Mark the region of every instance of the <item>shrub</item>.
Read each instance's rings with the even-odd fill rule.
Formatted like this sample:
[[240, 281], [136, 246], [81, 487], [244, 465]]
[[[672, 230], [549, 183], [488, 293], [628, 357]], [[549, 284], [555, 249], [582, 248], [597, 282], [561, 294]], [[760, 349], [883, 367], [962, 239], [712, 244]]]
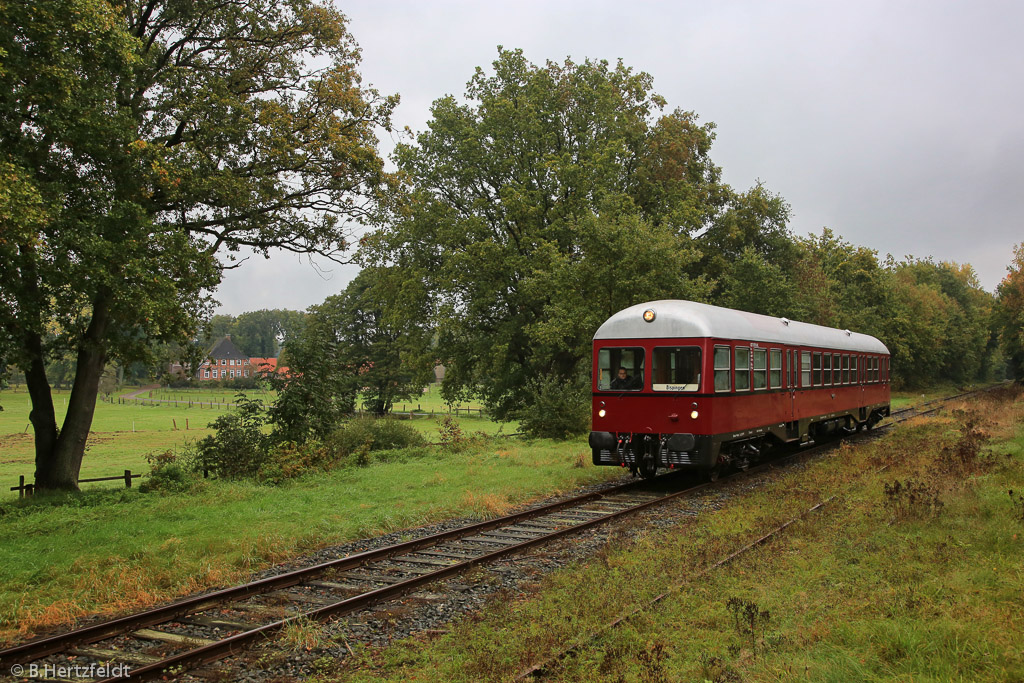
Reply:
[[909, 479], [903, 482], [895, 479], [892, 484], [884, 483], [884, 492], [886, 504], [896, 519], [933, 517], [938, 515], [943, 505], [936, 488], [925, 483]]
[[160, 453], [153, 453], [146, 456], [146, 460], [150, 463], [150, 472], [148, 478], [140, 484], [139, 489], [142, 493], [155, 492], [184, 492], [190, 490], [198, 483], [198, 479], [194, 471], [190, 471], [186, 464], [179, 460], [172, 451], [168, 450]]
[[466, 437], [458, 421], [449, 414], [438, 420], [439, 430], [439, 441], [442, 448], [447, 451], [452, 452], [459, 452], [465, 449], [468, 445]]
[[198, 443], [195, 464], [196, 469], [204, 469], [223, 477], [233, 478], [254, 476], [268, 459], [270, 452], [270, 442], [263, 430], [266, 420], [263, 402], [258, 399], [251, 399], [241, 393], [236, 396], [236, 409], [219, 417], [209, 425], [217, 431], [215, 435], [206, 437]]
[[532, 399], [529, 405], [522, 408], [516, 412], [515, 416], [519, 421], [522, 430], [531, 436], [545, 438], [564, 439], [586, 433], [590, 428], [591, 409], [588, 392], [582, 381], [569, 382], [552, 374], [532, 381], [528, 384], [528, 395]]
[[368, 464], [368, 452], [426, 445], [426, 439], [411, 426], [396, 419], [388, 418], [376, 418], [367, 416], [350, 420], [347, 424], [331, 433], [324, 441], [323, 447], [334, 458], [340, 459], [355, 456], [357, 464]]

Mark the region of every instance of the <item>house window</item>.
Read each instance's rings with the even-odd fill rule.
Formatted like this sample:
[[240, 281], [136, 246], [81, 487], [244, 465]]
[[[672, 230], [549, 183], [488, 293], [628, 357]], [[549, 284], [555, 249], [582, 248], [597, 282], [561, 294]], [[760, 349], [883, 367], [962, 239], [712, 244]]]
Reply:
[[210, 371], [207, 367], [204, 372], [204, 378], [206, 379], [210, 378]]

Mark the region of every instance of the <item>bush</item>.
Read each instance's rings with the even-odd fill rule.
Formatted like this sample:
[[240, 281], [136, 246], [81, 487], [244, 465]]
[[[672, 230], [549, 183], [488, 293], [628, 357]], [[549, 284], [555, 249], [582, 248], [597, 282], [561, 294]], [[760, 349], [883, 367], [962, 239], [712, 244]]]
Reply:
[[528, 394], [531, 399], [530, 404], [517, 411], [515, 417], [520, 421], [520, 428], [530, 436], [543, 438], [564, 439], [583, 434], [589, 431], [591, 418], [591, 407], [587, 388], [582, 381], [568, 382], [563, 378], [548, 375], [531, 381], [528, 385]]
[[335, 458], [341, 459], [356, 456], [357, 464], [368, 464], [368, 452], [426, 445], [426, 439], [411, 426], [396, 419], [386, 418], [376, 418], [367, 416], [354, 419], [341, 428], [334, 431], [324, 441], [323, 447]]
[[210, 426], [217, 430], [215, 435], [206, 437], [197, 443], [195, 469], [204, 469], [221, 477], [232, 478], [255, 476], [270, 456], [270, 440], [263, 430], [266, 420], [263, 402], [258, 399], [251, 399], [239, 393], [236, 397], [236, 409], [217, 418]]
[[151, 467], [149, 477], [138, 486], [140, 491], [144, 493], [153, 492], [165, 492], [172, 493], [189, 491], [198, 483], [198, 479], [194, 471], [190, 471], [188, 467], [175, 456], [171, 450], [160, 453], [150, 454], [145, 456]]

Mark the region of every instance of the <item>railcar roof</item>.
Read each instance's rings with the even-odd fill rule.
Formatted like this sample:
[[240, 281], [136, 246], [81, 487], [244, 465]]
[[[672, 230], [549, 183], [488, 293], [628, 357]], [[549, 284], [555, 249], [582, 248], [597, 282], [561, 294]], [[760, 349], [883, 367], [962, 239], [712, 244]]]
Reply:
[[[888, 349], [879, 339], [868, 335], [837, 329], [683, 300], [659, 300], [635, 305], [618, 312], [602, 324], [593, 339], [677, 338], [702, 337], [780, 343], [791, 345], [821, 347], [865, 353], [889, 354]], [[644, 322], [642, 315], [648, 309], [653, 309], [657, 315], [652, 323]]]

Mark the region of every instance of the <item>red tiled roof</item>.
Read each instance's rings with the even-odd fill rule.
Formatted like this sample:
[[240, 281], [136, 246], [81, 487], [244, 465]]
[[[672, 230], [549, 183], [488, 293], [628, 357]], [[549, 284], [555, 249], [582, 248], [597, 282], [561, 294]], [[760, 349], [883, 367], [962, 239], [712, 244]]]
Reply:
[[254, 357], [249, 359], [250, 365], [256, 368], [256, 372], [268, 372], [287, 373], [288, 369], [287, 367], [278, 367], [277, 362], [278, 358], [258, 358]]

